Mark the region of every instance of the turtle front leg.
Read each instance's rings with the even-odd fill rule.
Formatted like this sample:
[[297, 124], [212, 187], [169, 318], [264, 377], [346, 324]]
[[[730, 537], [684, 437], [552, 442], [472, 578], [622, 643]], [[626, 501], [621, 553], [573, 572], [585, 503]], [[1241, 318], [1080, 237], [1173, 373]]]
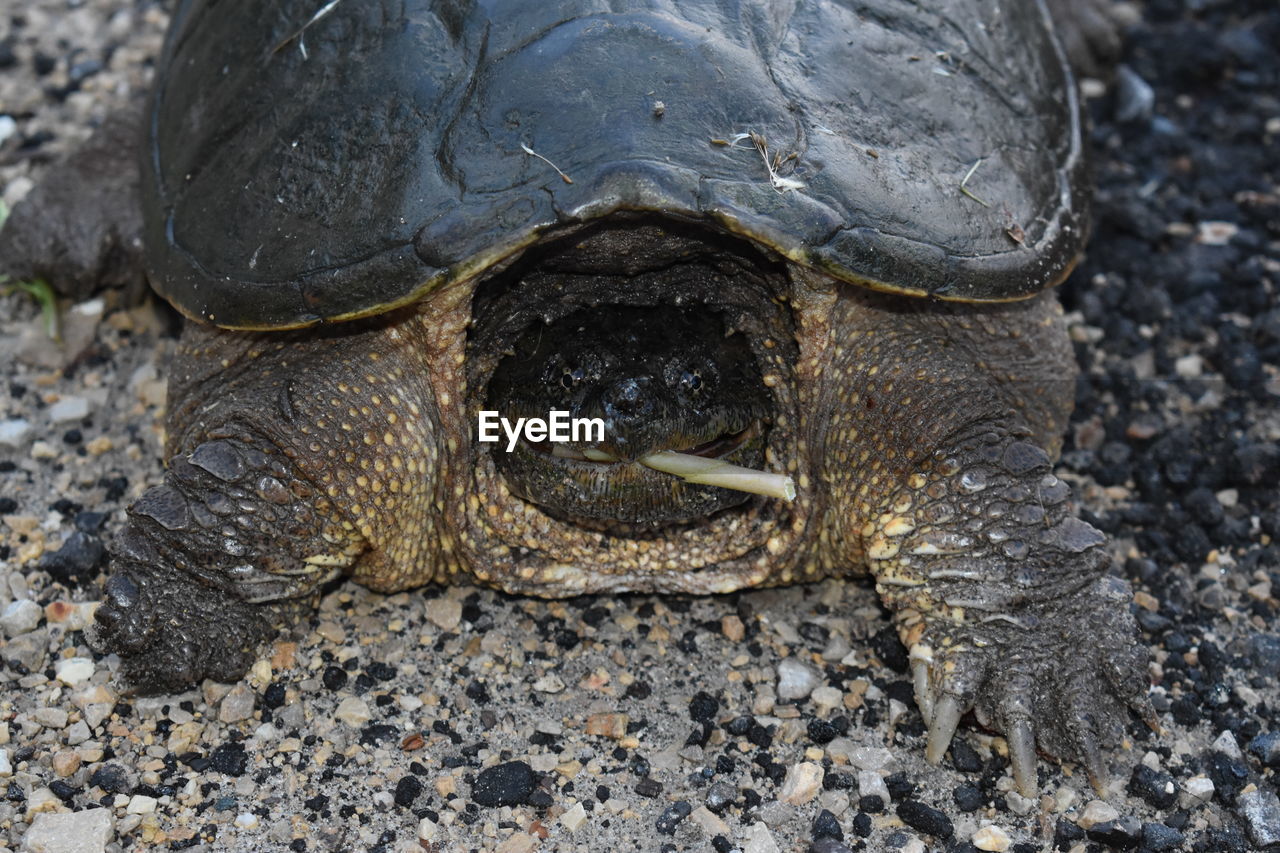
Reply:
[[261, 646], [285, 626], [313, 611], [321, 585], [351, 565], [364, 547], [361, 537], [344, 528], [326, 498], [301, 478], [280, 451], [245, 432], [214, 438], [173, 459], [163, 484], [150, 489], [129, 508], [129, 524], [117, 539], [113, 554], [113, 573], [104, 586], [104, 602], [95, 613], [94, 644], [121, 655], [126, 683], [146, 692], [177, 690], [206, 678], [234, 682], [251, 666]]
[[[426, 583], [442, 563], [438, 517], [441, 449], [435, 425], [439, 417], [424, 366], [433, 357], [455, 365], [464, 334], [432, 336], [445, 322], [403, 313], [306, 333], [231, 332], [189, 322], [184, 328], [170, 375], [168, 438], [171, 462], [163, 483], [149, 490], [129, 509], [129, 523], [113, 550], [113, 572], [96, 615], [97, 645], [122, 656], [126, 680], [145, 691], [173, 690], [206, 678], [237, 680], [253, 662], [260, 646], [283, 627], [312, 613], [322, 584], [342, 573], [383, 592]], [[448, 328], [457, 330], [466, 322], [462, 316]]]
[[928, 759], [937, 762], [945, 752], [962, 716], [973, 709], [980, 722], [1007, 736], [1017, 785], [1028, 797], [1036, 793], [1035, 749], [1083, 763], [1096, 785], [1106, 775], [1100, 745], [1109, 741], [1130, 706], [1149, 716], [1147, 653], [1137, 642], [1128, 584], [1109, 575], [1104, 536], [1072, 513], [1067, 486], [1049, 468], [1073, 403], [1075, 366], [1060, 310], [1052, 294], [1006, 305], [958, 305], [843, 290], [829, 310], [833, 356], [817, 397], [828, 507], [826, 538], [832, 563], [867, 564], [911, 654], [918, 703], [929, 728]]
[[1130, 707], [1150, 719], [1146, 650], [1135, 643], [1136, 627], [1129, 608], [1133, 593], [1125, 581], [1105, 574], [1109, 561], [1103, 534], [1071, 513], [1068, 486], [1051, 473], [1048, 455], [1024, 436], [991, 427], [934, 454], [887, 502], [865, 531], [866, 554], [884, 602], [895, 610], [900, 633], [910, 652], [917, 700], [928, 727], [927, 759], [937, 763], [945, 753], [962, 715], [973, 709], [980, 723], [1006, 735], [1016, 785], [1024, 796], [1036, 795], [1035, 750], [1081, 761], [1095, 789], [1104, 788], [1107, 773], [1100, 745], [1113, 743]]

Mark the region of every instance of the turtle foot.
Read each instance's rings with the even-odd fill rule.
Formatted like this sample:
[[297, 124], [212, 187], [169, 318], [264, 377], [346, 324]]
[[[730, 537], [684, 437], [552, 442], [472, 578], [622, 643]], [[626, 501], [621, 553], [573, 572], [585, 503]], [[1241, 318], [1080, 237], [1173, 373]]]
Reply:
[[1005, 735], [1017, 789], [1025, 797], [1037, 796], [1036, 751], [1079, 763], [1101, 797], [1109, 780], [1103, 749], [1118, 743], [1130, 708], [1155, 727], [1155, 714], [1148, 700], [1147, 651], [1135, 641], [1136, 630], [1128, 605], [1133, 595], [1126, 581], [1104, 576], [1063, 600], [1044, 602], [1005, 614], [987, 614], [974, 624], [927, 617], [911, 652], [917, 700], [928, 727], [927, 759], [936, 763], [945, 754], [962, 716], [972, 709], [980, 724]]

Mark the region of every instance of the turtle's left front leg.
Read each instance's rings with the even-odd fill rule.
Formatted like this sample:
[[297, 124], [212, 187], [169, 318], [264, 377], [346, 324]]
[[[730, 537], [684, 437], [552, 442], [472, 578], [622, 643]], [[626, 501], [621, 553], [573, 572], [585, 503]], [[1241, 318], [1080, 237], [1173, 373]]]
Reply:
[[933, 455], [884, 505], [885, 510], [864, 528], [866, 552], [884, 602], [895, 610], [900, 633], [910, 652], [917, 700], [929, 729], [927, 757], [935, 763], [944, 755], [962, 715], [972, 708], [981, 723], [1006, 735], [1018, 790], [1030, 797], [1037, 792], [1034, 749], [1082, 762], [1095, 788], [1103, 788], [1107, 774], [1099, 745], [1112, 743], [1129, 706], [1150, 718], [1146, 650], [1135, 643], [1136, 626], [1128, 608], [1133, 594], [1127, 582], [1109, 575], [1105, 536], [1071, 512], [1068, 486], [1051, 472], [1048, 455], [1024, 437], [989, 426]]
[[1106, 774], [1099, 744], [1108, 743], [1131, 707], [1149, 717], [1147, 651], [1137, 643], [1128, 583], [1109, 576], [1105, 536], [1073, 514], [1067, 486], [1050, 470], [1073, 400], [1075, 368], [1060, 311], [1051, 293], [1010, 306], [951, 305], [844, 291], [830, 312], [835, 350], [815, 410], [826, 413], [822, 478], [834, 499], [828, 511], [829, 560], [867, 564], [911, 654], [918, 703], [929, 728], [928, 758], [937, 762], [945, 752], [962, 715], [973, 709], [981, 722], [1007, 736], [1017, 786], [1028, 797], [1036, 793], [1035, 750], [1082, 761], [1097, 787]]

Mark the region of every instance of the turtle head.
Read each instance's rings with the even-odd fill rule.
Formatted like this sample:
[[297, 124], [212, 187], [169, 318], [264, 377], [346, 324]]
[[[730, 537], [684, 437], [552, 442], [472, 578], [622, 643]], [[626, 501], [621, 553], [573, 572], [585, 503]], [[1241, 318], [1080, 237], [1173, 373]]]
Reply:
[[648, 307], [608, 304], [579, 310], [548, 323], [538, 321], [526, 329], [490, 379], [486, 405], [514, 427], [520, 418], [549, 420], [552, 412], [561, 412], [568, 440], [529, 440], [527, 431], [507, 452], [508, 440], [494, 446], [495, 463], [514, 492], [554, 515], [651, 525], [689, 520], [747, 501], [747, 493], [689, 484], [641, 465], [637, 460], [657, 451], [672, 450], [758, 468], [763, 464], [764, 432], [771, 401], [746, 336], [705, 305], [661, 305]]

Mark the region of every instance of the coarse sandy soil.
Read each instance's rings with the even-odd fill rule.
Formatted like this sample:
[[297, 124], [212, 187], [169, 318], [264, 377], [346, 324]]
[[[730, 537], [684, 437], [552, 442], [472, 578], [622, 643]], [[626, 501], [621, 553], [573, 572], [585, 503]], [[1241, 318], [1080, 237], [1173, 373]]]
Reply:
[[[1099, 192], [1090, 255], [1061, 290], [1084, 375], [1059, 474], [1074, 485], [1085, 517], [1110, 535], [1115, 571], [1132, 581], [1163, 733], [1130, 724], [1130, 749], [1115, 752], [1105, 809], [1075, 767], [1042, 762], [1038, 802], [1014, 794], [1002, 741], [966, 726], [941, 766], [928, 766], [902, 649], [870, 585], [853, 580], [718, 597], [601, 596], [548, 603], [465, 586], [380, 596], [346, 583], [333, 590], [312, 622], [268, 650], [247, 679], [152, 699], [123, 696], [112, 677], [119, 661], [93, 653], [82, 632], [102, 585], [108, 548], [129, 503], [162, 478], [161, 425], [175, 320], [165, 307], [123, 305], [115, 292], [81, 305], [64, 304], [62, 345], [46, 338], [38, 306], [20, 292], [0, 300], [0, 850], [491, 850], [838, 850], [1107, 849], [1242, 851], [1280, 844], [1275, 770], [1280, 767], [1280, 643], [1273, 586], [1280, 583], [1280, 78], [1280, 8], [1271, 0], [1154, 0], [1129, 7], [1124, 66], [1111, 83], [1087, 83]], [[9, 207], [105, 118], [145, 92], [166, 21], [165, 4], [135, 0], [0, 0], [0, 192]], [[480, 805], [473, 782], [484, 769], [518, 760], [530, 769], [508, 780], [518, 805]], [[808, 697], [787, 703], [778, 698], [779, 664], [800, 661]], [[780, 802], [782, 787], [810, 764], [822, 770], [821, 789]]]

